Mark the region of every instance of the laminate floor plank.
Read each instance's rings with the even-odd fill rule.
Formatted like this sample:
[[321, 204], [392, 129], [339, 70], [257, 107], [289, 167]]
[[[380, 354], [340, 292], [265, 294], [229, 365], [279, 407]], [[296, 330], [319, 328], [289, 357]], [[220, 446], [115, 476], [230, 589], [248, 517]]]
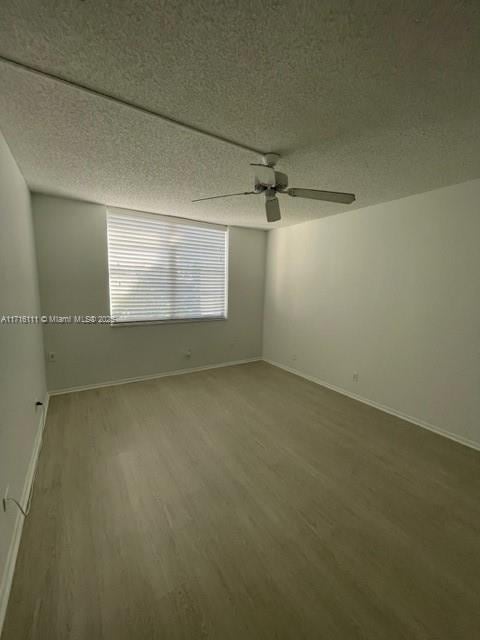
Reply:
[[25, 523], [2, 640], [125, 640], [162, 639], [269, 640], [273, 639], [474, 640], [480, 637], [480, 453], [267, 364], [260, 362], [51, 397], [31, 513]]

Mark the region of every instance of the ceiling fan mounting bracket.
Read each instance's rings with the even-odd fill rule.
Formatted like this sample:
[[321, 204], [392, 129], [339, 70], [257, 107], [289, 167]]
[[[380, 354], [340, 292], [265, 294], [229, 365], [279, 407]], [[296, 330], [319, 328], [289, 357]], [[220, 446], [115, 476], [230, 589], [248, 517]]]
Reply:
[[276, 153], [270, 152], [265, 154], [264, 154], [262, 158], [262, 162], [265, 166], [272, 167], [272, 168], [276, 165], [280, 158], [280, 155]]

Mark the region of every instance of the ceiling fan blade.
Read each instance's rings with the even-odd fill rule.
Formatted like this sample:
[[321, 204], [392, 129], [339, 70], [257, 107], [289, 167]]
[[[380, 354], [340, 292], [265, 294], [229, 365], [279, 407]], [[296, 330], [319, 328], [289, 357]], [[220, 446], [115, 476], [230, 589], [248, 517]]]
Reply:
[[274, 222], [280, 220], [281, 218], [279, 203], [278, 198], [275, 196], [270, 198], [267, 197], [265, 201], [266, 211], [266, 217], [268, 222]]
[[297, 188], [290, 188], [287, 192], [289, 196], [313, 199], [337, 203], [350, 204], [355, 201], [355, 195], [351, 193], [336, 192], [320, 190]]
[[258, 192], [252, 191], [249, 192], [245, 192], [235, 193], [229, 194], [219, 195], [208, 197], [200, 198], [192, 200], [192, 202], [196, 202], [201, 201], [228, 197], [239, 196], [255, 194]]

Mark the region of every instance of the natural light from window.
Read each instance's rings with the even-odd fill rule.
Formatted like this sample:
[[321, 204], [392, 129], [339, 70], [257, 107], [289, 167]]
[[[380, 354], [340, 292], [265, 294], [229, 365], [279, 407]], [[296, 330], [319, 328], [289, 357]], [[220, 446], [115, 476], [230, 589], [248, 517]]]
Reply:
[[151, 214], [110, 209], [107, 214], [110, 303], [110, 313], [113, 324], [123, 323], [223, 319], [227, 318], [228, 240], [228, 227]]

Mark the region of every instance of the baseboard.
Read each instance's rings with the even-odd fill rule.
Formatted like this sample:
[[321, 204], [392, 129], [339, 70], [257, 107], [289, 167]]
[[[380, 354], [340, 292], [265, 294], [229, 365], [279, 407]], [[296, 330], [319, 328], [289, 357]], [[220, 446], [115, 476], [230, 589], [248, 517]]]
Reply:
[[445, 430], [420, 419], [409, 415], [377, 402], [371, 400], [332, 384], [326, 382], [314, 376], [302, 372], [298, 370], [269, 359], [263, 358], [265, 362], [324, 387], [368, 405], [420, 427], [447, 438], [470, 448], [480, 451], [480, 443], [468, 439]]
[[[0, 592], [0, 638], [1, 636], [11, 589], [18, 552], [24, 523], [24, 517], [12, 503], [10, 508], [15, 509], [17, 513], [13, 532], [1, 583]], [[46, 393], [42, 414], [39, 421], [34, 446], [26, 475], [21, 498], [21, 505], [27, 505], [35, 475], [35, 471], [42, 442], [43, 435], [48, 409], [49, 396]]]
[[80, 386], [60, 389], [49, 391], [50, 396], [60, 395], [70, 393], [90, 390], [100, 388], [146, 381], [166, 377], [198, 372], [213, 369], [244, 364], [261, 361], [261, 356], [252, 358], [226, 362], [221, 363], [190, 368], [180, 369], [150, 375], [126, 378]]

